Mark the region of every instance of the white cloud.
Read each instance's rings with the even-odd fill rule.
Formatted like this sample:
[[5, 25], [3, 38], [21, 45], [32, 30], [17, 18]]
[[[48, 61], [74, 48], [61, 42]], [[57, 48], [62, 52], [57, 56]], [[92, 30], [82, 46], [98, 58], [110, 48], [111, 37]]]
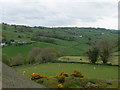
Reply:
[[23, 24], [30, 25], [34, 25], [53, 26], [75, 26], [73, 25], [80, 27], [78, 26], [83, 26], [88, 27], [86, 26], [97, 27], [101, 27], [117, 29], [117, 22], [118, 14], [117, 10], [118, 0], [89, 0], [89, 3], [88, 0], [1, 0], [2, 10], [2, 12], [0, 12], [2, 15], [2, 21], [7, 22], [5, 23]]
[[96, 22], [84, 22], [81, 20], [76, 21], [76, 24], [74, 26], [80, 25], [82, 27], [100, 27], [104, 28], [115, 29], [113, 28], [117, 29], [118, 27], [118, 22], [116, 18], [110, 17], [102, 17], [102, 19], [100, 19]]

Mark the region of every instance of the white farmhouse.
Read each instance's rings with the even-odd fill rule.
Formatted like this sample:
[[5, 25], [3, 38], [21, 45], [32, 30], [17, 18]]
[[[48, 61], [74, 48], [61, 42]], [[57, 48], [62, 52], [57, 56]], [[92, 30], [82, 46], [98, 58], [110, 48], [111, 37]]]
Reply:
[[6, 44], [4, 43], [0, 43], [1, 48], [2, 47], [6, 46]]
[[79, 37], [82, 38], [84, 36], [80, 35]]
[[106, 33], [101, 33], [103, 35]]

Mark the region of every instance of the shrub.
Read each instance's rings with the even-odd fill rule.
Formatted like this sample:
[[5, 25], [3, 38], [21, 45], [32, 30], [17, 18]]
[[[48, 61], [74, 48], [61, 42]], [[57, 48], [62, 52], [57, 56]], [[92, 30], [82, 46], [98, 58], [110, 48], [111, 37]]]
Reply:
[[9, 57], [5, 54], [2, 54], [2, 62], [9, 66], [11, 66], [11, 62]]
[[12, 65], [23, 65], [24, 64], [24, 60], [22, 54], [19, 54], [11, 59], [12, 63]]
[[57, 78], [59, 76], [49, 76], [52, 78]]
[[63, 76], [68, 77], [69, 75], [69, 73], [63, 72], [61, 72], [59, 76]]
[[34, 73], [31, 75], [31, 80], [41, 79], [42, 78], [47, 77], [42, 75], [41, 74], [35, 73]]
[[58, 84], [58, 88], [63, 88], [63, 84]]
[[72, 74], [71, 75], [75, 77], [79, 77], [83, 78], [84, 76], [80, 71], [74, 70]]
[[58, 79], [59, 84], [60, 83], [64, 83], [65, 81], [65, 76], [59, 76]]

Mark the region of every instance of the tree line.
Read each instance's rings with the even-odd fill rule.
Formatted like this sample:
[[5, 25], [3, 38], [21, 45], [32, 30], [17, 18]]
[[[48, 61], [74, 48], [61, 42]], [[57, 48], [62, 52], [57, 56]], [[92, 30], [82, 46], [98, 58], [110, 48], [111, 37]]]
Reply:
[[[56, 62], [57, 58], [61, 56], [61, 53], [57, 50], [54, 48], [41, 48], [35, 47], [37, 48], [33, 48], [29, 53], [27, 59], [24, 59], [22, 55], [23, 54], [18, 54], [17, 56], [10, 58], [6, 55], [5, 54], [1, 54], [3, 55], [2, 58], [3, 62], [10, 66], [18, 65], [29, 64], [37, 64], [51, 62]], [[96, 62], [99, 60], [103, 60], [101, 61], [105, 64], [107, 64], [108, 61], [111, 60], [113, 52], [118, 51], [118, 46], [116, 42], [108, 39], [100, 39], [96, 41], [92, 44], [92, 45], [90, 49], [86, 52], [86, 54], [89, 59], [91, 63], [96, 64]]]
[[38, 31], [36, 32], [36, 36], [42, 36], [54, 38], [60, 39], [64, 40], [71, 41], [75, 40], [75, 37], [71, 36], [62, 35], [55, 33], [51, 33]]
[[43, 42], [50, 43], [55, 43], [57, 41], [55, 39], [44, 37], [38, 36], [34, 36], [30, 38], [32, 39], [30, 40]]
[[100, 58], [104, 64], [108, 64], [106, 63], [111, 59], [112, 55], [112, 54], [114, 51], [118, 51], [117, 44], [115, 44], [115, 42], [111, 40], [107, 39], [100, 39], [98, 40], [94, 43], [93, 44], [91, 47], [86, 53], [91, 63], [95, 64], [98, 60]]
[[26, 64], [37, 64], [51, 62], [55, 62], [53, 61], [57, 60], [57, 58], [61, 55], [59, 51], [54, 48], [41, 48], [35, 47], [37, 48], [33, 48], [29, 53], [27, 59], [24, 59], [22, 55], [23, 54], [18, 54], [17, 56], [10, 58], [5, 54], [2, 54], [2, 59], [3, 63], [7, 64], [9, 66], [14, 66]]

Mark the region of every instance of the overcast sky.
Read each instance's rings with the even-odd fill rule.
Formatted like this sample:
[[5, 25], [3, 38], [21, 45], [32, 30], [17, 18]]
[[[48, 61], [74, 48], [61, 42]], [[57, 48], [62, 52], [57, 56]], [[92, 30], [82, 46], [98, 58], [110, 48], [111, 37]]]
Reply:
[[117, 29], [118, 27], [118, 1], [120, 0], [1, 0], [0, 3], [0, 12], [1, 22], [3, 22], [11, 24], [16, 24], [34, 26], [69, 26], [86, 27], [97, 27], [113, 29]]

